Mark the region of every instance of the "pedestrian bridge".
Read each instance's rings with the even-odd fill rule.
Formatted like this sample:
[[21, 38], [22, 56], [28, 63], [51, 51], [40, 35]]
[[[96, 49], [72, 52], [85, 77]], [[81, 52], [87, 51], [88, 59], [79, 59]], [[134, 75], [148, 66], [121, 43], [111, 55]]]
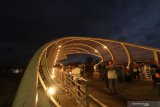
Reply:
[[[67, 101], [71, 101], [66, 99], [66, 93], [71, 94], [74, 98], [79, 104], [87, 107], [91, 106], [90, 99], [94, 102], [98, 103], [101, 106], [105, 106], [100, 102], [93, 96], [89, 94], [88, 85], [88, 80], [81, 77], [81, 84], [80, 84], [71, 80], [72, 75], [63, 72], [63, 69], [54, 69], [54, 66], [58, 63], [68, 58], [68, 55], [77, 54], [86, 54], [95, 56], [100, 59], [98, 63], [109, 60], [111, 59], [115, 61], [117, 65], [126, 64], [129, 66], [131, 62], [135, 61], [138, 62], [145, 62], [155, 60], [158, 62], [160, 57], [160, 49], [143, 46], [128, 43], [112, 40], [98, 38], [82, 37], [65, 37], [47, 43], [40, 47], [34, 55], [31, 60], [26, 69], [20, 84], [13, 103], [12, 107], [51, 107], [55, 106], [59, 107], [63, 105]], [[54, 86], [54, 90], [49, 88]], [[50, 94], [47, 93], [50, 92]], [[55, 95], [50, 95], [53, 94]]]

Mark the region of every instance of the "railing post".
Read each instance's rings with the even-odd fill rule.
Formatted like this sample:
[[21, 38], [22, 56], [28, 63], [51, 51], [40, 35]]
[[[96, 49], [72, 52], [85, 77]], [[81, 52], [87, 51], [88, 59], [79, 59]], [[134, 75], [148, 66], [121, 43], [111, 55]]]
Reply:
[[69, 83], [67, 82], [69, 81], [68, 76], [70, 76], [66, 73], [64, 73], [65, 77], [65, 84], [67, 92], [69, 91], [68, 88]]
[[85, 100], [86, 106], [86, 107], [90, 107], [89, 102], [89, 81], [87, 80], [85, 88], [85, 98], [86, 102]]
[[77, 83], [78, 95], [80, 98], [80, 90], [81, 92], [80, 87], [81, 82], [78, 78]]

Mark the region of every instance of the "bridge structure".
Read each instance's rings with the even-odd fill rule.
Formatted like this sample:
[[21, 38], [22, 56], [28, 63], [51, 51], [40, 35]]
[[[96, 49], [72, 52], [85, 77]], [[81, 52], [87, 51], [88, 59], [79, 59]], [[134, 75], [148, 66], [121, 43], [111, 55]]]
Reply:
[[[64, 99], [62, 94], [60, 98], [58, 95], [60, 93], [67, 93], [75, 95], [75, 99], [79, 102], [84, 106], [89, 107], [90, 105], [89, 98], [97, 103], [102, 106], [105, 106], [95, 98], [89, 94], [88, 85], [88, 80], [80, 78], [80, 79], [83, 84], [79, 84], [78, 82], [73, 83], [74, 81], [70, 78], [73, 76], [68, 73], [63, 72], [63, 69], [55, 69], [54, 66], [58, 63], [68, 58], [68, 55], [79, 54], [86, 54], [98, 57], [100, 59], [98, 63], [109, 60], [114, 60], [118, 64], [122, 64], [127, 63], [128, 67], [132, 61], [142, 62], [154, 60], [159, 61], [160, 57], [160, 49], [143, 46], [118, 41], [99, 38], [83, 37], [63, 37], [65, 38], [60, 38], [53, 41], [48, 42], [38, 49], [32, 58], [25, 71], [21, 81], [18, 89], [12, 106], [15, 107], [61, 107], [64, 100], [66, 99], [64, 94]], [[81, 92], [81, 96], [77, 96], [77, 92]]]

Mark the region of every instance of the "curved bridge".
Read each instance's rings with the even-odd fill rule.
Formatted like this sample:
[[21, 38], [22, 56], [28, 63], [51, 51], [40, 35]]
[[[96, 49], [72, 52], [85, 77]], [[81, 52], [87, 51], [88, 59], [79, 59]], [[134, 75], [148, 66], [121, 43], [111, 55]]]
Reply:
[[[56, 92], [56, 93], [61, 92], [67, 92], [65, 80], [65, 76], [69, 74], [64, 74], [62, 70], [55, 70], [53, 71], [55, 65], [61, 61], [68, 58], [68, 55], [75, 54], [87, 54], [92, 55], [98, 57], [100, 59], [98, 63], [112, 59], [113, 60], [115, 60], [116, 64], [122, 64], [126, 63], [129, 65], [133, 61], [140, 62], [142, 61], [155, 60], [158, 62], [160, 55], [160, 49], [153, 48], [126, 43], [118, 41], [103, 39], [98, 38], [82, 37], [65, 37], [47, 43], [44, 45], [35, 53], [26, 69], [18, 89], [16, 96], [14, 100], [13, 107], [45, 107], [53, 105], [58, 107], [61, 106], [58, 100], [57, 96], [51, 95], [46, 95], [47, 91], [51, 91], [52, 92], [54, 90], [49, 90], [49, 87], [53, 86], [57, 87]], [[87, 91], [85, 85], [84, 86], [84, 90], [85, 95], [84, 95], [86, 98], [87, 93], [85, 93]], [[89, 106], [86, 101], [83, 106]], [[83, 81], [87, 83], [87, 80], [83, 80]]]

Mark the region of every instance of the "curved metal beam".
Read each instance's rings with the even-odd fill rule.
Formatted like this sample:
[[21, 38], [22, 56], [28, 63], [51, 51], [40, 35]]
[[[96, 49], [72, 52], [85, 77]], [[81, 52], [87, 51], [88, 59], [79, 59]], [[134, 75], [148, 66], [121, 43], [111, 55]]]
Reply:
[[[86, 41], [87, 40], [98, 44], [102, 46], [103, 48], [102, 49], [106, 49], [109, 53], [111, 57], [112, 60], [115, 60], [113, 55], [109, 48], [107, 46], [97, 41], [90, 38], [84, 38], [80, 37], [82, 38], [77, 38], [73, 39], [73, 38], [67, 41], [60, 45], [63, 45], [70, 42], [77, 40], [80, 40], [78, 41], [82, 40]], [[103, 47], [107, 47], [108, 48], [105, 48]]]
[[66, 48], [66, 50], [71, 49], [81, 50], [89, 54], [90, 52], [87, 50], [82, 48], [76, 47], [72, 48], [74, 47], [68, 47], [70, 48]]
[[[88, 50], [78, 47], [73, 47], [75, 48], [71, 47], [68, 47], [70, 48], [65, 48], [65, 50], [74, 49], [78, 49], [82, 50], [86, 52], [86, 54], [90, 54], [98, 57], [101, 57], [95, 54], [90, 53]], [[62, 48], [62, 50], [63, 50], [63, 49]]]
[[[96, 49], [88, 45], [84, 44], [75, 43], [73, 44], [69, 44], [62, 47], [64, 48], [70, 46], [74, 46], [79, 45], [91, 48], [94, 52]], [[97, 53], [102, 60], [103, 62], [103, 58], [101, 54], [97, 51]]]
[[121, 45], [124, 49], [127, 55], [128, 61], [128, 68], [131, 62], [131, 57], [129, 52], [125, 45], [121, 43]]
[[154, 59], [155, 59], [158, 64], [159, 61], [158, 54], [156, 50], [153, 50]]
[[[114, 40], [104, 39], [91, 37], [77, 37], [79, 36], [76, 37], [68, 36], [67, 39], [73, 38], [72, 39], [74, 38], [81, 39], [81, 38], [92, 39], [104, 41], [109, 42], [117, 43], [121, 43], [125, 45], [136, 47], [144, 49], [151, 50], [153, 51], [154, 50], [158, 52], [160, 52], [160, 49], [158, 48], [149, 47], [140, 45], [133, 44], [125, 42], [118, 41]], [[65, 40], [65, 37], [64, 38]]]
[[[65, 57], [66, 56], [70, 54], [80, 54], [81, 53], [88, 54], [99, 57], [101, 57], [95, 54], [88, 53], [84, 52], [80, 52], [80, 53], [78, 51], [76, 52], [73, 50], [66, 50], [64, 53]], [[57, 59], [58, 61], [60, 60], [58, 59]]]

